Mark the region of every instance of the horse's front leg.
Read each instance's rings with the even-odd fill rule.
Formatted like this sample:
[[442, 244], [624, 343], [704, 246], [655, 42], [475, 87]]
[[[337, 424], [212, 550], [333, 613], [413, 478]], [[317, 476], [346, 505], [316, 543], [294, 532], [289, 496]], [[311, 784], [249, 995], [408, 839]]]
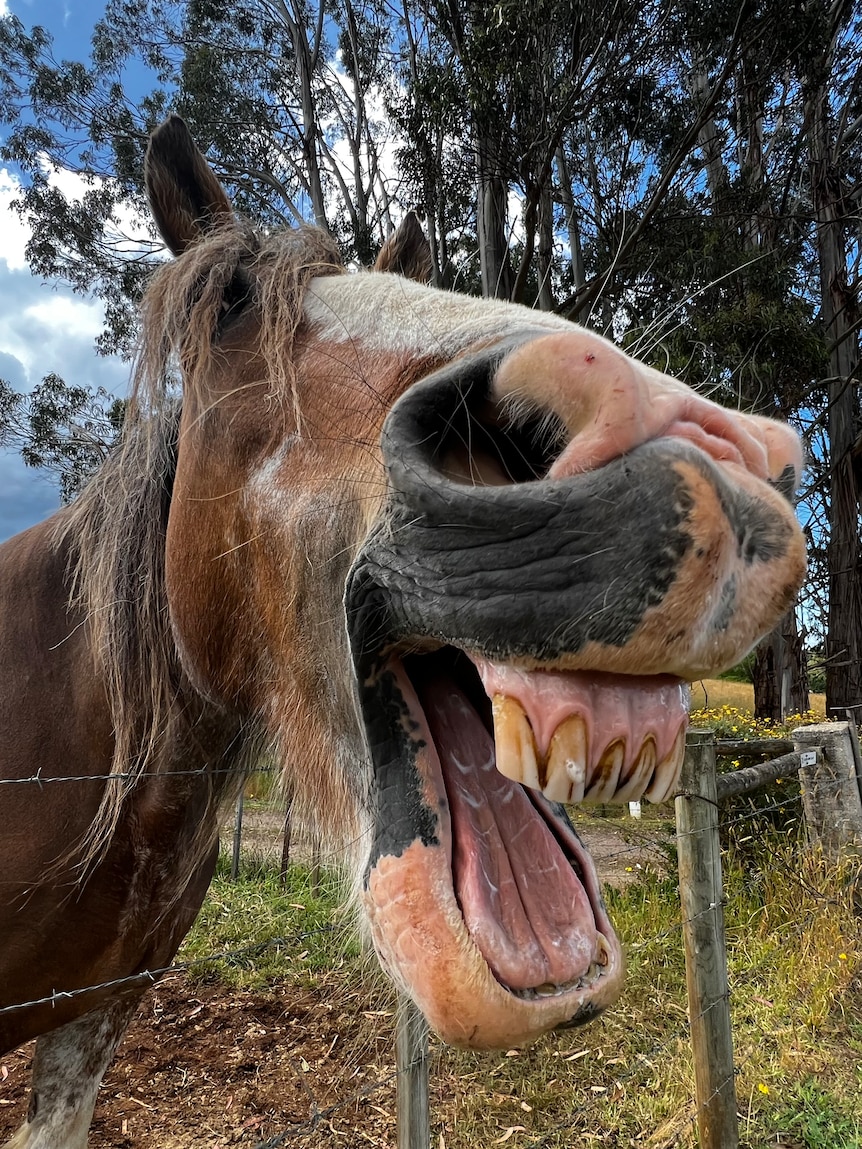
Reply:
[[57, 1029], [42, 1035], [37, 1039], [32, 1071], [28, 1118], [2, 1149], [85, 1149], [98, 1090], [103, 1076], [139, 1003], [140, 993], [108, 1003]]

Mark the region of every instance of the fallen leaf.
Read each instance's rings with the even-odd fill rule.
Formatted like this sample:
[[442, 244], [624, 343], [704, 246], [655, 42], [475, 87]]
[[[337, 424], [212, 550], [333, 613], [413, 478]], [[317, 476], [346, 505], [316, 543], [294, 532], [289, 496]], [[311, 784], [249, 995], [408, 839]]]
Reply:
[[522, 1126], [513, 1126], [507, 1128], [503, 1135], [500, 1138], [493, 1142], [493, 1144], [501, 1144], [509, 1140], [515, 1132], [526, 1131], [526, 1128]]

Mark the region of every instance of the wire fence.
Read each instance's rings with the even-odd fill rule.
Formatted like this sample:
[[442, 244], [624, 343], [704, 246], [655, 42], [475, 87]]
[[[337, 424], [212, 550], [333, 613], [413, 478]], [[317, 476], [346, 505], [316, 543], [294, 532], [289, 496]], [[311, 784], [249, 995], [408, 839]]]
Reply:
[[[802, 816], [805, 785], [798, 792], [785, 794], [748, 809], [733, 808], [722, 813], [714, 801], [713, 831], [698, 825], [688, 830], [679, 825], [673, 838], [655, 821], [648, 825], [628, 819], [607, 821], [613, 829], [604, 848], [591, 851], [601, 876], [614, 869], [620, 879], [620, 863], [633, 862], [622, 870], [635, 881], [639, 870], [667, 869], [686, 838], [697, 841], [716, 831], [727, 834], [761, 817], [792, 810]], [[304, 1080], [307, 1097], [307, 1117], [289, 1124], [256, 1143], [255, 1149], [271, 1149], [288, 1144], [320, 1144], [321, 1131], [328, 1129], [336, 1139], [342, 1134], [333, 1130], [333, 1120], [348, 1114], [367, 1120], [372, 1097], [424, 1074], [427, 1082], [428, 1050], [420, 1040], [396, 1068], [346, 1091], [336, 1100], [322, 1105]], [[295, 949], [305, 941], [331, 933], [337, 926], [325, 923], [295, 934], [274, 936], [253, 944], [221, 950], [95, 985], [54, 993], [0, 1008], [0, 1017], [31, 1007], [57, 1004], [83, 995], [137, 989], [171, 974], [185, 974], [219, 961], [255, 960], [272, 948]], [[627, 1084], [654, 1073], [656, 1064], [676, 1050], [681, 1039], [688, 1040], [701, 1022], [728, 1007], [729, 991], [726, 987], [712, 999], [689, 1013], [688, 1021], [638, 1053], [633, 1064], [615, 1069], [609, 1076], [610, 1085], [589, 1087], [622, 1091]], [[734, 1084], [736, 1070], [732, 1069], [713, 1081], [675, 1122], [671, 1144], [682, 1144], [684, 1136], [692, 1136], [717, 1099], [726, 1099], [729, 1093], [736, 1111]], [[680, 944], [688, 929], [721, 913], [726, 902], [722, 895], [694, 914], [685, 915], [649, 937], [626, 947], [632, 955], [661, 943]], [[573, 1104], [571, 1118], [553, 1122], [546, 1128], [508, 1127], [526, 1135], [520, 1142], [513, 1132], [488, 1142], [543, 1146], [566, 1143], [564, 1138], [583, 1124], [580, 1109]], [[266, 833], [246, 823], [246, 834], [251, 828], [249, 851], [272, 858], [284, 855], [284, 810], [261, 802], [268, 819]], [[326, 861], [326, 855], [313, 833], [293, 826], [292, 845], [296, 852], [314, 865]], [[837, 794], [847, 789], [846, 777], [820, 777], [819, 788]], [[399, 1149], [429, 1149], [428, 1131], [418, 1140], [399, 1139]], [[705, 1147], [736, 1144], [735, 1140], [709, 1140], [700, 1129], [700, 1144]], [[446, 1054], [438, 1050], [432, 1059], [431, 1080], [443, 1065]], [[236, 832], [243, 822], [239, 819], [225, 829], [236, 845]], [[27, 781], [38, 786], [57, 779], [36, 778], [11, 780], [18, 783]], [[709, 803], [711, 799], [684, 793], [683, 799]], [[446, 1149], [442, 1131], [438, 1144]]]

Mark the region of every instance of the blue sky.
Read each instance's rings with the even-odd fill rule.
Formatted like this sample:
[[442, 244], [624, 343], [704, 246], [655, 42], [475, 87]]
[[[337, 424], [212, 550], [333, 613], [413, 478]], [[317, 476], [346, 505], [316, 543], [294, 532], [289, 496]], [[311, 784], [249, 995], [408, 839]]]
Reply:
[[[10, 206], [18, 187], [16, 171], [0, 164], [0, 375], [19, 391], [31, 390], [48, 372], [55, 372], [67, 380], [122, 393], [129, 376], [128, 364], [96, 355], [93, 344], [102, 327], [102, 307], [96, 302], [74, 294], [61, 284], [43, 282], [30, 273], [23, 255], [28, 233]], [[0, 0], [0, 15], [13, 14], [28, 28], [39, 23], [53, 35], [56, 57], [87, 60], [91, 30], [104, 11], [104, 0]], [[26, 467], [16, 454], [0, 451], [0, 541], [44, 518], [60, 505], [55, 482], [39, 472]]]

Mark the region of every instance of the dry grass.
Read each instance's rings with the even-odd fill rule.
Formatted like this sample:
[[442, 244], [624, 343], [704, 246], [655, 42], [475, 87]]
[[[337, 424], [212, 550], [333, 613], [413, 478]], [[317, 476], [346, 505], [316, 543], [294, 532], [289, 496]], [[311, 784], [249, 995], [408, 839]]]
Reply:
[[[738, 1106], [743, 1149], [860, 1149], [862, 1139], [858, 1102], [862, 1089], [862, 877], [858, 858], [831, 868], [798, 841], [798, 794], [786, 785], [766, 816], [728, 808], [724, 822], [739, 816], [738, 826], [724, 826], [729, 846], [723, 861]], [[432, 1039], [432, 1143], [436, 1149], [473, 1149], [499, 1145], [561, 1149], [599, 1145], [607, 1149], [695, 1149], [698, 1143], [677, 882], [669, 865], [642, 868], [639, 882], [624, 889], [605, 888], [609, 908], [628, 955], [628, 983], [621, 1002], [589, 1027], [546, 1037], [530, 1049], [476, 1055], [447, 1049]], [[211, 893], [214, 911], [201, 917], [207, 928], [193, 940], [202, 951], [301, 929], [301, 910], [313, 904], [320, 923], [337, 907], [337, 892], [313, 899], [299, 867], [292, 880], [299, 884], [275, 897], [217, 880]], [[377, 1039], [390, 1042], [389, 1000], [349, 940], [344, 930], [280, 950], [289, 960], [281, 968], [277, 956], [261, 972], [231, 970], [224, 976], [289, 994], [291, 985], [333, 984], [334, 976], [371, 1005]], [[752, 719], [750, 685], [710, 680], [695, 719], [735, 738], [785, 732]], [[391, 1129], [392, 1101], [378, 1096], [366, 1113], [344, 1108], [338, 1136], [382, 1146]], [[638, 829], [662, 840], [660, 820], [673, 815], [659, 808]], [[223, 938], [218, 930], [239, 919], [244, 932]], [[296, 1144], [329, 1145], [318, 1131]], [[392, 1066], [374, 1065], [386, 1077]], [[353, 1095], [345, 1080], [344, 1098]]]
[[[754, 700], [752, 684], [715, 679], [707, 679], [691, 684], [692, 710], [719, 708], [723, 706], [730, 706], [745, 711], [753, 711]], [[825, 694], [811, 694], [810, 699], [810, 707], [821, 719], [825, 714]]]

